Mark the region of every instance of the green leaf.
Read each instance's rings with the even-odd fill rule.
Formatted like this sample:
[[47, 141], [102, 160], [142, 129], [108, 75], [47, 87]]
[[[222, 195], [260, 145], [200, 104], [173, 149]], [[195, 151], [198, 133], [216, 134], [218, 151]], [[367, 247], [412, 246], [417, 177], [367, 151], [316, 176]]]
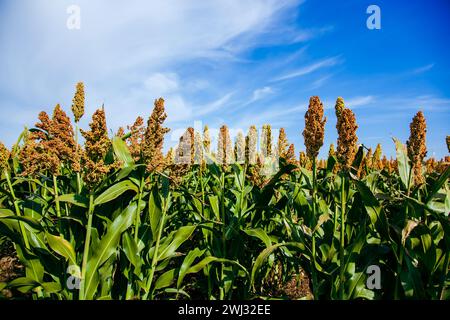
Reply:
[[45, 282], [41, 284], [44, 290], [47, 294], [56, 293], [60, 292], [62, 288], [61, 287], [60, 283], [56, 282]]
[[209, 201], [213, 212], [215, 216], [217, 221], [220, 221], [220, 217], [219, 204], [218, 196], [214, 195], [215, 196], [209, 196]]
[[65, 202], [73, 204], [80, 207], [87, 208], [88, 208], [89, 200], [86, 198], [80, 195], [76, 194], [65, 194], [58, 197], [59, 202]]
[[448, 180], [450, 175], [450, 166], [447, 166], [445, 170], [440, 176], [433, 184], [431, 188], [431, 190], [427, 197], [425, 201], [425, 203], [429, 204], [429, 203], [433, 198], [434, 196], [442, 187]]
[[410, 176], [411, 172], [411, 168], [409, 163], [409, 159], [408, 159], [406, 146], [401, 143], [398, 139], [394, 138], [393, 139], [395, 144], [396, 152], [396, 157], [398, 165], [398, 169], [401, 180], [405, 188], [409, 189], [410, 185], [410, 182], [412, 177]]
[[123, 232], [122, 240], [123, 246], [122, 248], [129, 261], [131, 262], [134, 267], [136, 267], [140, 264], [141, 260], [140, 259], [138, 247], [136, 243], [129, 233], [130, 232], [125, 232], [124, 234]]
[[189, 251], [189, 252], [186, 256], [180, 268], [180, 269], [177, 282], [177, 288], [180, 288], [183, 280], [189, 268], [195, 260], [196, 259], [204, 254], [205, 250], [201, 250], [197, 248], [193, 250]]
[[305, 247], [302, 243], [294, 242], [290, 242], [286, 243], [281, 243], [275, 244], [265, 249], [260, 253], [256, 259], [252, 269], [251, 276], [251, 285], [254, 289], [254, 284], [256, 275], [259, 270], [270, 255], [277, 249], [281, 247], [293, 247], [300, 251], [300, 252], [304, 252], [305, 251]]
[[112, 139], [112, 145], [116, 158], [121, 161], [124, 165], [124, 167], [129, 167], [133, 165], [134, 165], [134, 161], [130, 153], [129, 149], [127, 145], [122, 139], [122, 138], [117, 136]]
[[102, 238], [96, 247], [92, 247], [93, 256], [88, 259], [85, 283], [85, 295], [86, 299], [91, 299], [94, 297], [99, 281], [98, 274], [98, 270], [103, 263], [117, 250], [121, 235], [124, 231], [130, 227], [134, 220], [137, 208], [137, 204], [134, 202], [126, 208], [107, 228], [107, 233]]
[[361, 196], [364, 206], [373, 226], [374, 226], [386, 240], [390, 239], [389, 233], [388, 229], [389, 229], [386, 216], [382, 206], [378, 200], [372, 192], [369, 187], [367, 187], [363, 181], [355, 180], [356, 186]]
[[150, 194], [149, 205], [149, 215], [150, 225], [152, 232], [153, 238], [155, 238], [158, 231], [159, 224], [161, 223], [162, 211], [162, 206], [160, 196], [156, 187], [155, 187]]
[[256, 228], [258, 229], [251, 229], [243, 230], [247, 235], [258, 238], [259, 239], [264, 243], [266, 247], [270, 247], [272, 244], [272, 240], [271, 242], [270, 238], [264, 230], [260, 228]]
[[75, 251], [71, 244], [66, 240], [60, 236], [56, 236], [46, 232], [46, 236], [49, 246], [56, 252], [60, 255], [68, 259], [71, 265], [76, 265], [76, 256]]
[[14, 212], [8, 209], [2, 208], [0, 208], [0, 218], [8, 217], [10, 216], [14, 216], [15, 214]]
[[242, 269], [247, 276], [249, 276], [247, 269], [238, 262], [236, 261], [223, 258], [219, 258], [211, 256], [208, 256], [195, 265], [191, 267], [187, 270], [186, 274], [190, 274], [199, 272], [200, 271], [205, 267], [211, 263], [215, 262], [219, 263], [223, 263], [232, 264], [237, 266]]
[[172, 269], [164, 273], [156, 280], [154, 288], [155, 290], [164, 288], [168, 287], [174, 282], [174, 278], [177, 270], [176, 269]]
[[10, 288], [14, 288], [18, 290], [23, 293], [26, 293], [39, 286], [39, 282], [35, 281], [35, 280], [28, 277], [20, 277], [15, 279], [8, 283], [8, 287]]
[[0, 220], [6, 219], [11, 220], [16, 220], [24, 222], [31, 227], [42, 232], [44, 229], [40, 223], [36, 220], [30, 217], [20, 216], [15, 215], [11, 210], [5, 209], [0, 209]]
[[176, 231], [173, 237], [173, 239], [165, 248], [161, 248], [160, 255], [159, 253], [158, 261], [160, 261], [165, 259], [173, 255], [180, 245], [186, 241], [192, 234], [196, 228], [196, 226], [183, 226]]
[[95, 199], [94, 203], [96, 206], [113, 200], [115, 199], [125, 192], [131, 190], [137, 193], [139, 192], [139, 191], [136, 185], [129, 180], [125, 180], [118, 183], [112, 186]]

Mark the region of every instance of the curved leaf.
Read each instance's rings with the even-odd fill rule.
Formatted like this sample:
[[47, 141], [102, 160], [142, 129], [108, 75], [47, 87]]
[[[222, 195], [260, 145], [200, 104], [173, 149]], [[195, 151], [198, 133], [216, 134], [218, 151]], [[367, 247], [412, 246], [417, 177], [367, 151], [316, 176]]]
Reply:
[[251, 274], [251, 286], [254, 287], [254, 283], [256, 274], [263, 265], [264, 261], [277, 249], [281, 247], [293, 247], [297, 249], [301, 252], [305, 251], [305, 247], [302, 243], [294, 242], [290, 242], [286, 243], [279, 243], [271, 246], [263, 250], [258, 256], [253, 266]]
[[260, 228], [256, 228], [258, 229], [251, 229], [243, 230], [247, 235], [258, 238], [259, 239], [264, 243], [266, 247], [270, 247], [272, 244], [272, 242], [270, 238], [264, 230]]
[[75, 251], [71, 244], [66, 240], [60, 236], [56, 236], [49, 233], [46, 233], [46, 237], [49, 245], [52, 249], [60, 255], [68, 259], [71, 265], [76, 265], [76, 256]]
[[398, 139], [394, 138], [393, 138], [395, 145], [396, 151], [396, 155], [398, 166], [398, 171], [402, 182], [404, 186], [408, 189], [410, 186], [411, 176], [410, 178], [411, 168], [409, 163], [409, 159], [408, 159], [406, 146], [399, 141]]
[[88, 208], [88, 206], [89, 200], [86, 198], [80, 195], [76, 194], [65, 194], [58, 197], [59, 202], [65, 202], [73, 204], [80, 207], [87, 208]]
[[124, 167], [129, 167], [133, 165], [134, 165], [134, 161], [131, 155], [128, 147], [121, 137], [117, 136], [112, 139], [112, 145], [116, 158], [121, 161], [124, 165]]
[[125, 180], [118, 183], [112, 186], [95, 199], [94, 203], [96, 206], [113, 200], [115, 199], [125, 192], [130, 190], [135, 191], [137, 194], [139, 191], [137, 187], [134, 183], [129, 180]]
[[133, 222], [136, 212], [137, 204], [133, 203], [126, 208], [108, 227], [107, 232], [102, 238], [96, 247], [92, 247], [93, 255], [88, 261], [86, 270], [85, 295], [86, 299], [93, 299], [99, 281], [97, 272], [100, 267], [116, 250], [120, 240], [121, 234], [130, 227]]

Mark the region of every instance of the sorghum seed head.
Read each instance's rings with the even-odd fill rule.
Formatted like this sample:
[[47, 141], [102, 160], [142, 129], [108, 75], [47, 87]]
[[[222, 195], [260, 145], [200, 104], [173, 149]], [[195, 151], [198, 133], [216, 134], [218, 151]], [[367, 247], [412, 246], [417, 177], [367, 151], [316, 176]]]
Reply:
[[[339, 108], [343, 107], [340, 112], [340, 114], [337, 119], [337, 123], [336, 127], [338, 132], [337, 151], [338, 158], [340, 161], [344, 169], [349, 169], [354, 159], [357, 149], [356, 144], [358, 139], [356, 133], [357, 127], [355, 116], [353, 112], [349, 109], [343, 106], [343, 99], [342, 104], [339, 102]], [[339, 98], [338, 101], [341, 101]]]
[[284, 156], [285, 160], [286, 158], [287, 163], [291, 164], [295, 164], [296, 160], [295, 155], [295, 149], [294, 144], [290, 144]]
[[211, 140], [209, 130], [209, 128], [206, 124], [203, 131], [203, 145], [205, 153], [209, 154], [211, 152], [210, 148], [211, 144]]
[[194, 140], [194, 163], [197, 164], [202, 164], [204, 156], [203, 143], [200, 133], [196, 132], [195, 131]]
[[0, 142], [0, 176], [4, 170], [8, 168], [8, 162], [10, 157], [10, 153], [8, 149], [6, 148], [2, 142]]
[[187, 165], [188, 166], [194, 164], [195, 151], [194, 142], [195, 144], [194, 131], [190, 126], [180, 138], [178, 146], [176, 150], [175, 157], [175, 164]]
[[246, 161], [247, 163], [252, 165], [256, 164], [257, 158], [257, 135], [258, 135], [257, 131], [256, 126], [252, 125], [249, 129], [248, 133], [246, 137]]
[[85, 149], [87, 157], [94, 161], [98, 161], [103, 160], [109, 149], [111, 145], [111, 141], [109, 139], [107, 129], [105, 113], [103, 108], [95, 111], [92, 117], [92, 120], [89, 126], [91, 130], [87, 131], [81, 130], [81, 134], [85, 139]]
[[72, 110], [74, 116], [75, 122], [79, 122], [79, 121], [82, 117], [84, 114], [85, 100], [84, 87], [84, 83], [82, 82], [78, 82], [76, 86], [76, 91], [75, 95], [73, 99]]
[[265, 124], [262, 128], [261, 139], [261, 152], [264, 157], [268, 157], [272, 155], [272, 140], [271, 127], [269, 124]]
[[414, 117], [410, 125], [410, 136], [407, 142], [407, 148], [408, 156], [412, 164], [414, 172], [414, 180], [416, 184], [422, 184], [425, 180], [422, 174], [422, 163], [427, 153], [426, 144], [426, 123], [425, 118], [421, 110]]
[[278, 156], [282, 158], [286, 158], [288, 143], [286, 135], [284, 128], [282, 128], [279, 130], [278, 143]]
[[224, 166], [225, 166], [232, 163], [233, 161], [233, 152], [231, 140], [228, 127], [224, 124], [220, 129], [218, 141], [217, 157], [218, 163]]
[[450, 135], [447, 135], [446, 138], [446, 142], [449, 154], [450, 152]]
[[305, 115], [305, 128], [303, 132], [304, 139], [306, 148], [306, 152], [307, 156], [311, 159], [316, 158], [323, 143], [324, 137], [324, 133], [326, 118], [323, 119], [324, 112], [323, 105], [318, 96], [312, 96], [310, 100], [308, 109]]
[[235, 148], [235, 157], [237, 162], [241, 163], [245, 162], [245, 140], [244, 136], [242, 132], [238, 132], [236, 139]]
[[130, 152], [133, 158], [136, 162], [140, 160], [142, 155], [142, 149], [145, 139], [145, 135], [146, 129], [144, 126], [144, 120], [142, 117], [138, 117], [132, 126], [128, 126], [128, 130], [130, 131], [131, 135], [127, 140]]
[[82, 167], [84, 171], [83, 179], [88, 189], [92, 190], [97, 184], [101, 182], [111, 169], [115, 167], [115, 164], [107, 165], [104, 161], [105, 157], [111, 146], [111, 142], [108, 136], [104, 108], [96, 110], [92, 117], [92, 122], [89, 124], [91, 131], [80, 131], [85, 139], [85, 147], [82, 156]]
[[154, 108], [152, 113], [148, 120], [147, 124], [147, 128], [145, 134], [144, 143], [142, 148], [142, 152], [144, 160], [147, 166], [147, 171], [150, 172], [157, 170], [161, 170], [164, 165], [164, 158], [162, 152], [164, 141], [164, 137], [166, 133], [170, 131], [170, 129], [163, 127], [163, 123], [167, 117], [164, 107], [164, 99], [160, 98], [154, 101]]
[[344, 101], [342, 97], [338, 97], [336, 102], [335, 109], [335, 113], [337, 118], [339, 118], [341, 116], [342, 112], [345, 108], [345, 106]]
[[377, 170], [378, 170], [382, 169], [382, 165], [381, 161], [382, 151], [381, 144], [378, 143], [373, 156], [372, 162], [372, 166]]

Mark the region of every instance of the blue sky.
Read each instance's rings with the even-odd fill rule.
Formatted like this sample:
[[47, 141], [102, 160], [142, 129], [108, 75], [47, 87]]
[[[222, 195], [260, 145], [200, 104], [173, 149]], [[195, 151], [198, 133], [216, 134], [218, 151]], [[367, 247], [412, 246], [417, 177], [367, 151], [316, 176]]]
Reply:
[[[428, 127], [427, 137], [428, 155], [440, 158], [446, 155], [445, 136], [449, 134], [450, 106], [450, 39], [450, 4], [447, 0], [425, 1], [368, 1], [358, 0], [336, 1], [265, 0], [257, 1], [180, 1], [28, 0], [20, 1], [0, 0], [0, 140], [11, 146], [25, 125], [33, 126], [41, 109], [50, 113], [57, 102], [69, 113], [76, 82], [85, 81], [87, 110], [81, 126], [86, 127], [93, 112], [104, 103], [110, 130], [115, 131], [121, 125], [131, 124], [139, 114], [147, 118], [151, 111], [154, 98], [165, 97], [168, 115], [167, 124], [172, 130], [166, 138], [166, 146], [173, 146], [187, 125], [198, 128], [205, 124], [216, 130], [225, 122], [235, 135], [240, 129], [246, 132], [250, 124], [260, 126], [269, 122], [274, 129], [285, 127], [289, 141], [295, 143], [297, 153], [304, 148], [303, 141], [304, 115], [310, 96], [318, 94], [324, 103], [327, 122], [322, 156], [327, 153], [329, 143], [336, 141], [334, 102], [341, 95], [357, 116], [359, 142], [374, 148], [379, 141], [388, 156], [394, 155], [393, 135], [405, 142], [409, 135], [409, 123], [418, 110], [424, 111]], [[366, 26], [367, 6], [377, 4], [381, 10], [381, 30], [369, 30]], [[80, 6], [81, 30], [70, 30], [65, 26], [69, 15], [65, 10], [72, 4]]]

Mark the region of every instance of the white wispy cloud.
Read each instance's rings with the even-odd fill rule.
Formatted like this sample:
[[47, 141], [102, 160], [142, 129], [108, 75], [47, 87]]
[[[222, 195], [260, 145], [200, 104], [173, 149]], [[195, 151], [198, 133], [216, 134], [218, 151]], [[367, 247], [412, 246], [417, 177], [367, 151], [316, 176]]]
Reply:
[[175, 73], [161, 73], [157, 72], [149, 76], [144, 82], [146, 89], [157, 95], [163, 95], [167, 93], [173, 92], [179, 89], [179, 84], [178, 75]]
[[197, 117], [202, 116], [213, 113], [219, 110], [229, 101], [233, 94], [233, 92], [231, 92], [226, 94], [220, 98], [214, 101], [200, 107], [196, 108], [194, 115]]
[[370, 104], [374, 102], [375, 102], [375, 97], [371, 95], [366, 95], [368, 96], [361, 96], [353, 97], [349, 99], [345, 99], [344, 101], [346, 106], [347, 106], [354, 109], [354, 108]]
[[336, 57], [327, 58], [301, 68], [293, 71], [274, 78], [270, 81], [275, 82], [285, 80], [302, 76], [309, 74], [318, 70], [324, 68], [332, 66], [339, 64], [341, 60], [340, 56], [334, 56]]
[[[253, 110], [239, 118], [235, 123], [234, 126], [240, 128], [247, 128], [251, 125], [255, 125], [260, 126], [266, 123], [276, 124], [281, 122], [288, 123], [302, 117], [304, 112], [307, 108], [307, 104], [301, 104], [299, 105], [295, 105], [291, 107], [287, 107], [278, 105], [273, 105], [268, 107], [263, 110]], [[301, 116], [293, 118], [289, 116], [295, 114], [301, 114]], [[286, 120], [286, 117], [291, 118]]]
[[243, 104], [244, 106], [260, 100], [270, 95], [274, 94], [274, 90], [269, 86], [264, 86], [264, 87], [256, 89], [253, 91], [251, 99], [247, 101], [247, 102]]
[[[164, 95], [168, 112], [168, 121], [179, 121], [192, 118], [199, 105], [204, 107], [199, 113], [205, 115], [220, 109], [232, 95], [221, 96], [216, 102], [209, 102], [221, 92], [233, 92], [231, 83], [226, 89], [214, 84], [211, 74], [205, 75], [205, 71], [214, 70], [217, 66], [244, 60], [243, 51], [276, 37], [279, 27], [287, 23], [287, 15], [303, 1], [299, 0], [263, 0], [230, 2], [226, 0], [204, 1], [182, 1], [178, 0], [156, 1], [135, 0], [132, 5], [117, 1], [100, 0], [94, 1], [78, 0], [74, 3], [81, 8], [81, 30], [69, 30], [66, 26], [67, 14], [66, 9], [73, 1], [36, 0], [19, 3], [12, 2], [2, 7], [0, 14], [0, 68], [2, 75], [0, 79], [1, 119], [10, 119], [14, 113], [27, 112], [37, 115], [40, 110], [50, 111], [58, 101], [67, 111], [70, 107], [76, 81], [84, 81], [86, 86], [86, 115], [82, 120], [82, 126], [89, 122], [89, 115], [98, 107], [105, 103], [109, 126], [113, 128], [133, 122], [137, 115], [148, 115], [151, 111], [152, 103], [155, 98]], [[23, 126], [10, 122], [0, 129], [0, 137], [6, 136], [5, 131], [19, 133]], [[10, 100], [21, 108], [9, 108], [5, 102]], [[187, 70], [195, 62], [198, 67]], [[207, 88], [208, 92], [201, 94], [197, 93]]]
[[271, 87], [268, 86], [254, 90], [252, 98], [253, 101], [256, 101], [261, 99], [270, 94], [274, 93], [273, 89]]
[[319, 28], [314, 28], [306, 29], [298, 31], [294, 38], [293, 37], [293, 42], [304, 42], [320, 36], [334, 30], [334, 26], [327, 26]]
[[319, 88], [323, 86], [327, 81], [329, 79], [333, 76], [331, 75], [328, 75], [321, 77], [311, 83], [310, 90], [314, 90]]
[[426, 72], [430, 70], [434, 67], [434, 63], [429, 63], [431, 64], [428, 64], [424, 66], [417, 68], [411, 71], [413, 72], [410, 73], [415, 74], [420, 74]]

